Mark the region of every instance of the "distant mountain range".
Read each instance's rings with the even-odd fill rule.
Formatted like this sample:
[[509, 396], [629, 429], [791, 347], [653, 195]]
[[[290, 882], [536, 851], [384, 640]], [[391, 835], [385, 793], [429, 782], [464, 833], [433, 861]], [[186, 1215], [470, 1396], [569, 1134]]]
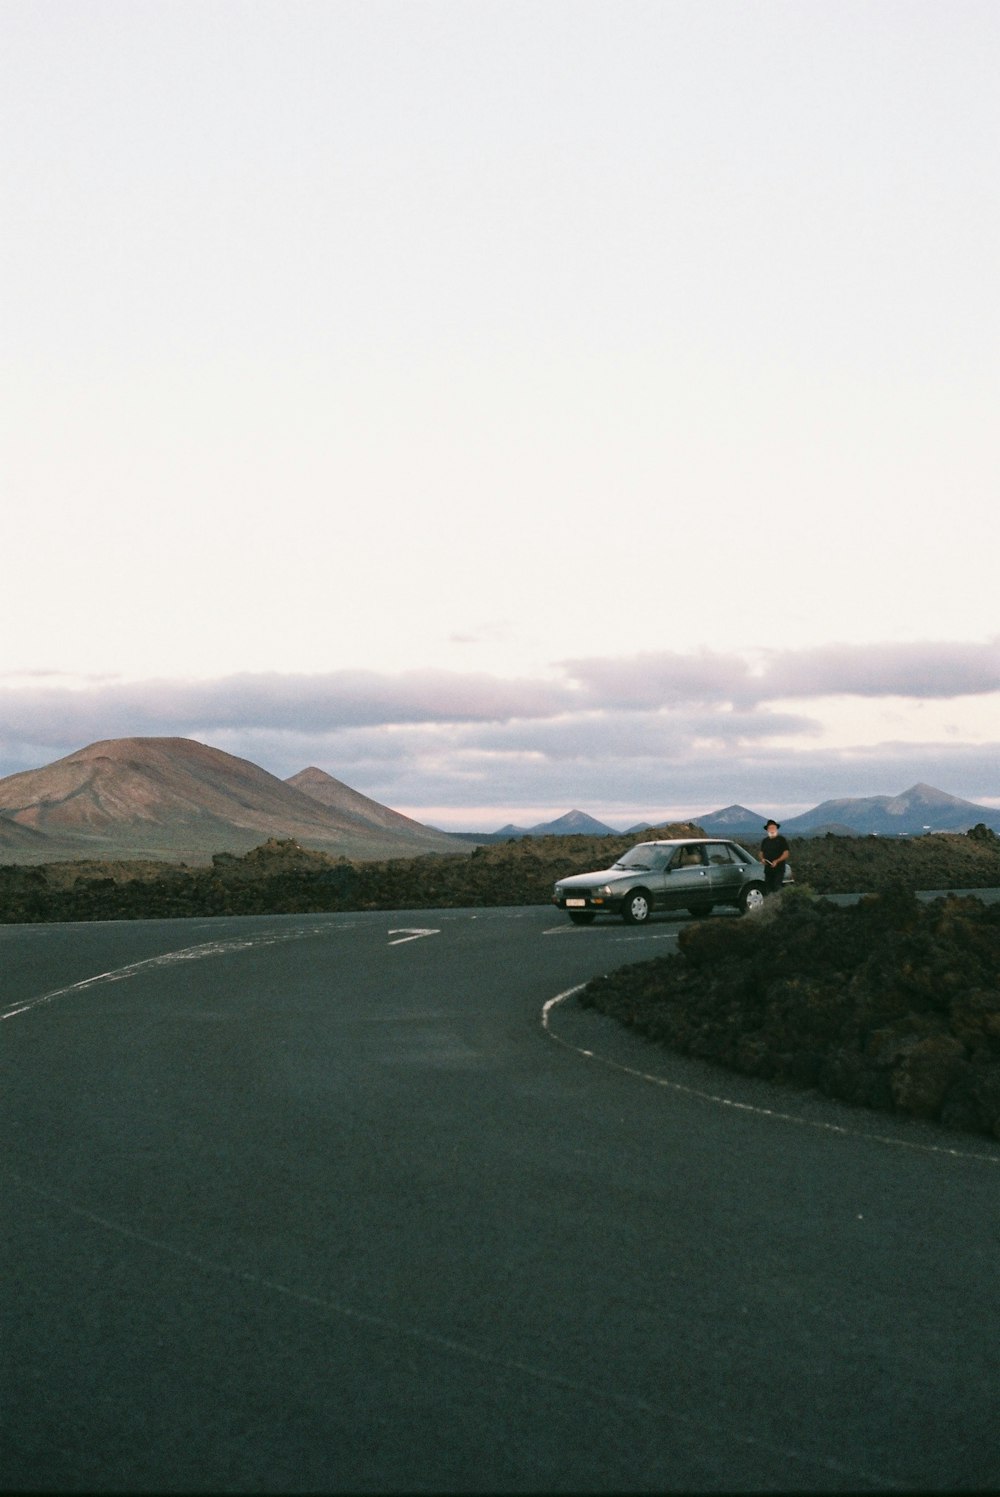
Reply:
[[[981, 823], [1000, 833], [1000, 810], [955, 797], [925, 784], [916, 784], [900, 795], [829, 800], [804, 813], [781, 821], [781, 830], [789, 836], [846, 835], [914, 836], [929, 832], [963, 832]], [[640, 837], [663, 822], [642, 822], [618, 831], [577, 810], [555, 820], [524, 829], [511, 824], [490, 835], [492, 841], [583, 832], [592, 835], [611, 834]], [[761, 837], [768, 813], [757, 812], [736, 803], [713, 812], [688, 818], [711, 836], [721, 835], [748, 839]]]
[[[598, 836], [610, 835], [642, 838], [665, 825], [664, 821], [643, 821], [623, 829], [616, 829], [578, 810], [573, 810], [556, 819], [527, 828], [511, 823], [490, 834], [455, 834], [473, 840], [486, 840], [495, 843], [536, 837], [577, 835]], [[747, 833], [762, 829], [762, 821], [756, 813], [744, 811], [744, 820], [728, 820], [726, 812], [717, 812], [708, 817], [687, 818], [687, 824], [696, 825], [710, 835], [722, 835], [735, 836], [737, 829]], [[732, 807], [727, 809], [734, 813], [743, 808]]]
[[[125, 738], [94, 743], [47, 766], [0, 779], [0, 862], [37, 863], [70, 859], [147, 859], [204, 862], [215, 852], [246, 852], [269, 838], [293, 839], [303, 846], [359, 861], [452, 852], [474, 843], [566, 835], [642, 837], [664, 822], [641, 823], [619, 831], [577, 809], [528, 829], [510, 824], [491, 834], [450, 834], [417, 822], [365, 796], [314, 766], [283, 781], [248, 761], [185, 738]], [[900, 795], [825, 801], [806, 813], [785, 819], [782, 830], [792, 836], [843, 835], [919, 835], [926, 831], [965, 831], [980, 822], [1000, 833], [1000, 812], [919, 783]], [[765, 814], [737, 804], [691, 819], [709, 835], [729, 835], [753, 844], [761, 836]]]
[[246, 852], [269, 838], [294, 839], [306, 847], [358, 860], [453, 852], [460, 846], [449, 834], [427, 827], [378, 804], [317, 769], [311, 767], [284, 782], [248, 761], [185, 738], [129, 738], [97, 742], [46, 767], [0, 778], [0, 861], [35, 863], [68, 859], [147, 858], [175, 861], [206, 861], [215, 852]]
[[[915, 836], [930, 832], [963, 832], [980, 823], [1000, 832], [1000, 810], [961, 799], [923, 783], [918, 783], [899, 795], [833, 799], [825, 801], [808, 811], [782, 821], [781, 830], [789, 836], [846, 835]], [[706, 830], [725, 827], [734, 834], [739, 830], [750, 831], [761, 828], [764, 818], [741, 807], [730, 807], [699, 820]]]
[[995, 831], [1000, 831], [1000, 810], [964, 800], [919, 782], [900, 795], [828, 800], [809, 811], [784, 823], [783, 830], [799, 835], [810, 835], [849, 828], [856, 834], [899, 835], [918, 835], [924, 832], [964, 831], [981, 822]]

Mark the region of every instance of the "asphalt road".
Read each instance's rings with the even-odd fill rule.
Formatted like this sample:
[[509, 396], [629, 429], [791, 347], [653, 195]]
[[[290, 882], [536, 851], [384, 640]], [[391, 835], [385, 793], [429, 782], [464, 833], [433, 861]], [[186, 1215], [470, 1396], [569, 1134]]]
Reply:
[[0, 1488], [47, 1490], [269, 1492], [980, 1489], [1000, 1486], [998, 1341], [1000, 1145], [862, 1113], [671, 1058], [560, 995], [602, 970], [669, 951], [679, 925], [575, 927], [546, 909], [0, 927], [0, 1124], [3, 1245]]

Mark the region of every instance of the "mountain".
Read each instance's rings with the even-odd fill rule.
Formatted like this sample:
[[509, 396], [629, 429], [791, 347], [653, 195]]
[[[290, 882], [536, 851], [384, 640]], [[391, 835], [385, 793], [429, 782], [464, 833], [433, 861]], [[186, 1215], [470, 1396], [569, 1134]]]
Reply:
[[581, 835], [596, 836], [613, 834], [614, 829], [579, 810], [573, 810], [550, 822], [539, 824], [533, 827], [530, 834], [534, 836], [554, 836]]
[[832, 828], [845, 833], [848, 829], [856, 835], [919, 835], [925, 832], [963, 832], [981, 822], [995, 831], [1000, 831], [1000, 810], [964, 800], [919, 782], [900, 795], [828, 800], [799, 816], [785, 820], [781, 830], [790, 835], [813, 835]]
[[767, 815], [749, 809], [741, 805], [735, 804], [696, 818], [698, 825], [702, 827], [707, 836], [726, 836], [737, 837], [762, 836]]
[[[707, 836], [747, 837], [763, 831], [765, 816], [739, 805], [732, 805], [721, 810], [703, 815], [691, 816], [686, 822], [677, 824], [696, 826]], [[646, 820], [626, 828], [622, 835], [640, 836], [661, 828], [665, 823]]]
[[[0, 779], [0, 862], [37, 863], [70, 859], [133, 858], [205, 862], [216, 852], [246, 852], [269, 839], [289, 840], [331, 855], [366, 860], [455, 852], [475, 841], [493, 842], [525, 837], [626, 835], [578, 810], [526, 829], [511, 825], [489, 836], [458, 836], [427, 827], [368, 798], [313, 766], [284, 781], [252, 763], [186, 738], [127, 738], [96, 742], [47, 766]], [[1000, 810], [961, 799], [922, 783], [898, 795], [824, 801], [803, 815], [785, 819], [782, 830], [793, 836], [816, 836], [830, 830], [849, 835], [919, 835], [926, 831], [965, 831], [980, 823], [1000, 833]], [[739, 804], [697, 818], [707, 835], [726, 833], [752, 846], [765, 817]], [[646, 825], [629, 830], [642, 836]]]
[[48, 846], [48, 840], [44, 834], [28, 826], [24, 826], [10, 819], [5, 815], [0, 814], [0, 859], [11, 853], [16, 854], [37, 852], [41, 855]]
[[531, 837], [578, 835], [598, 836], [615, 834], [615, 830], [585, 813], [578, 810], [573, 810], [552, 821], [535, 825], [530, 828], [522, 828], [510, 823], [492, 835], [491, 841], [514, 840]]
[[[410, 856], [429, 851], [430, 829], [419, 829], [423, 836], [391, 823], [380, 827], [375, 819], [329, 806], [250, 762], [185, 738], [128, 738], [96, 742], [43, 768], [12, 775], [0, 781], [0, 847], [18, 862], [103, 857], [206, 861], [213, 852], [246, 852], [268, 838], [291, 839], [331, 855], [362, 859]], [[440, 850], [455, 848], [445, 834], [439, 832]]]
[[286, 779], [285, 783], [315, 799], [338, 817], [345, 826], [356, 826], [360, 830], [394, 834], [425, 845], [427, 851], [452, 852], [457, 850], [454, 839], [448, 834], [424, 825], [354, 790], [319, 768], [311, 766]]

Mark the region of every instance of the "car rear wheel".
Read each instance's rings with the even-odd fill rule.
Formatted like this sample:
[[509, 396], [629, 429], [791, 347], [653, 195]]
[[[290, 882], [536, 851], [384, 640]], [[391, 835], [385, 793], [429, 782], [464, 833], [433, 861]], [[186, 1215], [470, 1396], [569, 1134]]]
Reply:
[[651, 911], [651, 899], [649, 893], [643, 889], [637, 889], [630, 892], [625, 898], [622, 908], [622, 917], [626, 924], [640, 924], [648, 921]]
[[596, 915], [592, 912], [583, 912], [575, 911], [569, 913], [569, 917], [572, 923], [579, 925], [588, 925], [592, 923]]
[[741, 912], [745, 914], [758, 910], [762, 907], [765, 898], [763, 885], [755, 882], [748, 885], [741, 893], [739, 905]]

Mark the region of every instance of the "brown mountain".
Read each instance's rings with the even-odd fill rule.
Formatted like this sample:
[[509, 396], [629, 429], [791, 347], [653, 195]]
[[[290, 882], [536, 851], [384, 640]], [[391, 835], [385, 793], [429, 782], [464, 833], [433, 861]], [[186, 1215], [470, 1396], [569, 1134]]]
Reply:
[[0, 779], [0, 855], [17, 862], [36, 862], [73, 857], [142, 857], [204, 862], [216, 851], [245, 852], [269, 838], [294, 839], [306, 846], [337, 856], [362, 859], [410, 856], [433, 850], [456, 849], [450, 838], [402, 818], [386, 825], [321, 801], [250, 762], [185, 738], [129, 738], [97, 742], [49, 765]]
[[44, 835], [28, 826], [21, 825], [0, 813], [0, 861], [23, 861], [19, 854], [38, 852], [40, 857], [48, 846], [48, 841]]
[[429, 851], [446, 851], [454, 854], [461, 846], [447, 834], [426, 826], [354, 790], [319, 768], [311, 766], [288, 778], [285, 783], [317, 800], [346, 824], [381, 833], [394, 833], [420, 842]]

